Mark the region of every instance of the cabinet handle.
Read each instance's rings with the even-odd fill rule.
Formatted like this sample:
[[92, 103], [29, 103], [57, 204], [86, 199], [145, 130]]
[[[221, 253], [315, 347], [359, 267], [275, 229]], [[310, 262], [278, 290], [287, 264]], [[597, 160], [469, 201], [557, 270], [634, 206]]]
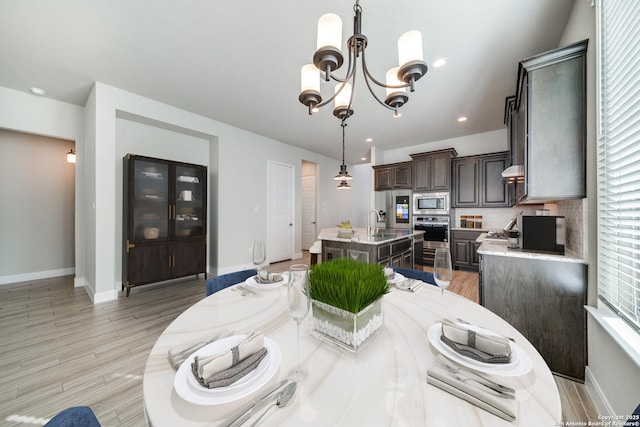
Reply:
[[131, 244], [128, 239], [126, 242], [126, 252], [129, 253], [130, 249], [135, 247], [135, 244]]
[[172, 220], [172, 205], [168, 205], [168, 219], [171, 220]]

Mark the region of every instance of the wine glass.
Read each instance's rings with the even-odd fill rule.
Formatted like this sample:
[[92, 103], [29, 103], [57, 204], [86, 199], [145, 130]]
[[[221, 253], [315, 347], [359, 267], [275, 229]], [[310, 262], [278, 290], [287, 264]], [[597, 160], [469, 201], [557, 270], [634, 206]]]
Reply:
[[452, 279], [452, 268], [451, 255], [448, 249], [440, 248], [442, 249], [436, 249], [435, 255], [433, 275], [436, 283], [441, 288], [442, 314], [442, 318], [444, 321], [444, 291], [449, 285]]
[[252, 259], [253, 263], [256, 267], [257, 273], [257, 282], [260, 283], [259, 266], [265, 262], [266, 258], [264, 243], [262, 240], [254, 240], [253, 244]]
[[299, 381], [307, 377], [307, 373], [300, 363], [300, 324], [310, 311], [310, 299], [309, 276], [308, 266], [303, 264], [295, 264], [290, 266], [289, 271], [289, 276], [287, 292], [288, 306], [290, 317], [296, 322], [297, 328], [297, 365], [292, 375], [292, 380]]

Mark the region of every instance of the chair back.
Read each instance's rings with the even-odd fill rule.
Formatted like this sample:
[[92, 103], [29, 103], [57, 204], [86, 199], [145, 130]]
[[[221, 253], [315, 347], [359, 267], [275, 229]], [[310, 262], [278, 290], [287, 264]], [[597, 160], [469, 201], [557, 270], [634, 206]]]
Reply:
[[396, 267], [392, 267], [394, 271], [409, 279], [420, 280], [426, 283], [436, 286], [436, 284], [432, 273], [419, 270], [404, 268]]
[[250, 269], [230, 273], [221, 275], [208, 279], [206, 283], [206, 295], [208, 296], [214, 293], [226, 288], [230, 286], [238, 283], [243, 282], [250, 277], [254, 276], [258, 273], [256, 269]]
[[77, 406], [68, 408], [60, 412], [46, 423], [44, 427], [71, 427], [75, 426], [90, 427], [101, 427], [101, 426], [94, 413], [88, 406]]

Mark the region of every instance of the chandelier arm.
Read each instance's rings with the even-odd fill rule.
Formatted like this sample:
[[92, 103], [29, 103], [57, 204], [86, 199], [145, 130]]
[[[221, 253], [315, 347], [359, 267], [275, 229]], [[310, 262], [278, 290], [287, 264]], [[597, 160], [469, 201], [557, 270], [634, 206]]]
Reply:
[[384, 88], [388, 88], [399, 89], [406, 88], [412, 86], [408, 83], [407, 83], [400, 85], [388, 85], [383, 83], [379, 81], [370, 73], [366, 64], [365, 54], [365, 50], [363, 50], [362, 53], [362, 66], [364, 74], [369, 78], [377, 85]]
[[347, 71], [346, 76], [343, 78], [336, 76], [332, 73], [330, 73], [330, 78], [337, 82], [343, 83], [348, 82], [350, 81], [357, 65], [357, 62], [353, 56], [351, 51], [349, 51], [349, 55]]
[[[372, 87], [369, 80], [370, 78], [375, 81], [368, 73], [364, 73], [364, 79], [371, 95], [375, 98], [378, 103], [389, 110], [396, 111], [396, 108], [388, 105], [377, 96]], [[353, 96], [353, 91], [352, 94]]]

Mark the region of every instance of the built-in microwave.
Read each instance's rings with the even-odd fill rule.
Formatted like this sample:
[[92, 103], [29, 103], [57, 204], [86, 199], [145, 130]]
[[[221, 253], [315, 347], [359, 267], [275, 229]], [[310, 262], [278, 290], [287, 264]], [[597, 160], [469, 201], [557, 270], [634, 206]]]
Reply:
[[413, 193], [413, 215], [449, 215], [449, 193], [439, 192], [434, 192], [432, 193]]

